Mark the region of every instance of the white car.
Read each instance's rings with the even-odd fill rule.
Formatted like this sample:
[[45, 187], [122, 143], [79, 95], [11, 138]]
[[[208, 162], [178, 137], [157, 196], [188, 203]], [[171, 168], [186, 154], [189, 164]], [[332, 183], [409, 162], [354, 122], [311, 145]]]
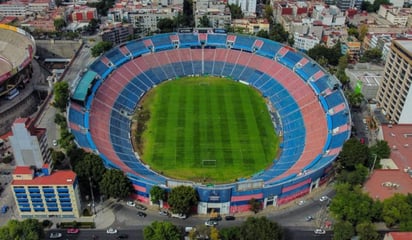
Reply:
[[166, 210], [162, 210], [158, 212], [160, 213], [159, 214], [163, 216], [168, 216], [169, 214]]
[[301, 200], [297, 202], [297, 205], [301, 206], [305, 204], [305, 200]]
[[186, 219], [186, 215], [184, 214], [179, 213], [177, 214], [171, 214], [171, 217], [182, 219]]
[[118, 229], [111, 228], [107, 229], [106, 233], [109, 234], [115, 234], [119, 231], [116, 230]]
[[62, 237], [62, 233], [56, 232], [54, 233], [50, 233], [50, 234], [49, 238], [52, 239], [58, 239]]
[[136, 206], [135, 202], [131, 201], [127, 201], [127, 203], [125, 203], [129, 206], [134, 207]]
[[327, 201], [331, 199], [327, 196], [322, 196], [320, 199], [321, 202]]
[[212, 227], [216, 226], [217, 224], [218, 226], [218, 222], [216, 221], [209, 220], [205, 222], [205, 226]]
[[322, 235], [326, 233], [327, 232], [323, 229], [315, 229], [314, 233], [320, 235]]
[[52, 142], [53, 146], [57, 146], [58, 145], [57, 140], [54, 139]]

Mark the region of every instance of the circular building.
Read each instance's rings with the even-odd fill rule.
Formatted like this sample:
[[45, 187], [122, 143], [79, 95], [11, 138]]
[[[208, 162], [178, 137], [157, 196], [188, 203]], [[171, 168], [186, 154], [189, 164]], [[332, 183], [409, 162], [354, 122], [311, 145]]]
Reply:
[[[349, 138], [351, 125], [348, 105], [338, 81], [311, 59], [292, 48], [270, 40], [242, 35], [218, 33], [211, 29], [206, 31], [195, 30], [191, 33], [171, 33], [157, 35], [125, 43], [112, 49], [91, 64], [74, 89], [68, 112], [68, 120], [70, 128], [78, 145], [100, 155], [107, 167], [120, 169], [125, 172], [134, 185], [134, 197], [143, 202], [150, 202], [150, 191], [153, 186], [159, 186], [167, 190], [180, 185], [192, 185], [197, 191], [199, 196], [198, 213], [203, 214], [213, 211], [225, 214], [250, 210], [248, 201], [252, 198], [262, 202], [263, 207], [281, 205], [307, 194], [329, 180], [332, 172], [332, 164], [341, 150], [343, 143]], [[281, 136], [280, 154], [273, 160], [273, 164], [254, 174], [226, 184], [209, 184], [202, 182], [183, 181], [169, 178], [154, 171], [142, 162], [138, 154], [133, 148], [130, 137], [131, 133], [132, 116], [141, 99], [144, 94], [164, 81], [177, 79], [183, 76], [213, 76], [226, 77], [257, 89], [268, 102], [272, 109], [271, 116], [277, 135]]]
[[26, 112], [30, 112], [33, 108], [31, 104], [31, 91], [21, 91], [31, 79], [33, 71], [32, 65], [31, 63], [36, 51], [36, 47], [34, 39], [32, 36], [23, 30], [9, 25], [0, 24], [0, 117], [3, 121], [0, 125], [0, 134], [3, 134], [9, 130], [15, 118], [22, 116], [27, 116]]

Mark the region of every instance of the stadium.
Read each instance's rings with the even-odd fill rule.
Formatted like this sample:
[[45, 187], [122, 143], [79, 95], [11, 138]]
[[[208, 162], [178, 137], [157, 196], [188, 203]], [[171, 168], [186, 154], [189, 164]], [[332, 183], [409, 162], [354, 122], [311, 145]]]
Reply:
[[32, 36], [23, 30], [9, 25], [0, 24], [0, 107], [0, 118], [3, 120], [0, 124], [0, 134], [3, 134], [10, 130], [11, 125], [16, 117], [25, 116], [34, 109], [32, 105], [36, 102], [31, 95], [31, 91], [27, 90], [20, 97], [19, 101], [11, 101], [14, 99], [20, 94], [20, 90], [24, 88], [31, 78], [33, 73], [32, 62], [33, 57], [36, 51], [36, 47], [34, 39]]
[[[249, 211], [249, 199], [254, 198], [261, 202], [263, 207], [282, 205], [307, 194], [328, 181], [333, 173], [332, 165], [350, 134], [351, 119], [347, 102], [337, 80], [312, 60], [296, 50], [276, 42], [261, 38], [225, 33], [211, 29], [195, 29], [189, 33], [175, 33], [161, 34], [125, 43], [116, 47], [102, 55], [91, 64], [79, 81], [72, 94], [67, 116], [70, 129], [80, 147], [99, 154], [108, 168], [116, 168], [125, 172], [134, 185], [134, 197], [143, 202], [150, 203], [150, 191], [153, 186], [159, 186], [167, 190], [180, 185], [191, 185], [197, 190], [199, 197], [197, 212], [201, 215], [214, 211], [224, 214]], [[132, 117], [142, 97], [151, 89], [168, 80], [178, 79], [184, 76], [215, 76], [230, 79], [257, 89], [265, 99], [269, 101], [274, 110], [271, 116], [277, 135], [281, 136], [280, 153], [269, 167], [250, 176], [246, 176], [230, 183], [216, 184], [172, 179], [154, 171], [142, 162], [138, 153], [134, 150], [131, 140]]]

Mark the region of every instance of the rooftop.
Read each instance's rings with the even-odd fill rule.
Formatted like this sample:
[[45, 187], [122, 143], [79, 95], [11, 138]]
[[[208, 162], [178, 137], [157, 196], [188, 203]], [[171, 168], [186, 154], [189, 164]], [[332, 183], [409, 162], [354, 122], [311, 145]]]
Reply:
[[388, 144], [391, 148], [391, 153], [390, 157], [395, 163], [400, 170], [405, 168], [412, 167], [412, 124], [396, 125], [387, 125], [382, 125], [383, 139], [388, 142]]
[[[399, 240], [408, 240], [412, 239], [412, 232], [390, 232], [386, 234], [384, 239]], [[390, 237], [392, 238], [389, 238]]]
[[398, 44], [400, 46], [406, 50], [410, 53], [412, 53], [412, 40], [395, 40]]
[[402, 169], [386, 170], [388, 169], [378, 169], [380, 170], [375, 170], [370, 178], [364, 186], [364, 191], [368, 192], [369, 196], [375, 199], [383, 200], [391, 197], [396, 193], [407, 194], [411, 191], [412, 187], [412, 180], [409, 174]]
[[[13, 180], [11, 184], [15, 186], [18, 185], [72, 185], [76, 178], [76, 174], [73, 171], [69, 170], [63, 170], [59, 171], [56, 171], [52, 172], [52, 174], [48, 176], [43, 176], [35, 177], [34, 179], [30, 180]], [[16, 174], [15, 172], [12, 174]]]
[[27, 174], [33, 174], [33, 169], [32, 169], [28, 166], [17, 166], [14, 171], [13, 173], [14, 175]]

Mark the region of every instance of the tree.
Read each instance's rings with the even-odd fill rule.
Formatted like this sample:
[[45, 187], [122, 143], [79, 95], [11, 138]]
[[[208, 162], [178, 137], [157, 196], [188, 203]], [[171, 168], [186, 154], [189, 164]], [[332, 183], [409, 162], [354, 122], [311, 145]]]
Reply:
[[66, 123], [66, 119], [62, 114], [58, 113], [56, 113], [54, 122], [59, 125], [64, 124], [62, 123]]
[[355, 36], [353, 37], [357, 38], [359, 37], [359, 33], [357, 28], [355, 27], [350, 27], [348, 30], [348, 35], [351, 36]]
[[169, 222], [163, 222], [154, 221], [152, 224], [144, 228], [144, 239], [147, 240], [178, 240], [182, 239], [182, 237], [180, 231], [177, 226], [176, 226]]
[[70, 160], [70, 165], [71, 163], [72, 168], [80, 161], [85, 157], [86, 153], [83, 149], [75, 147], [76, 148], [71, 148], [67, 150], [67, 155]]
[[203, 15], [199, 20], [199, 27], [212, 27], [212, 26], [209, 19], [207, 15]]
[[31, 240], [39, 240], [44, 239], [45, 235], [43, 230], [42, 225], [37, 219], [26, 219], [22, 221], [21, 222], [16, 220], [9, 220], [6, 225], [0, 228], [0, 239], [13, 239], [18, 240], [22, 239]]
[[256, 33], [256, 36], [259, 37], [269, 39], [269, 34], [266, 30], [260, 29], [262, 30], [258, 30], [260, 31]]
[[161, 18], [157, 23], [157, 27], [161, 33], [173, 32], [174, 28], [176, 27], [175, 24], [175, 23], [172, 19], [168, 18]]
[[240, 227], [234, 226], [235, 227], [230, 227], [221, 229], [219, 233], [222, 240], [238, 240], [242, 238], [241, 231]]
[[229, 4], [228, 6], [230, 10], [232, 18], [233, 19], [239, 19], [243, 18], [243, 13], [240, 6], [235, 4]]
[[177, 213], [188, 214], [192, 206], [196, 205], [198, 201], [198, 198], [196, 190], [193, 187], [189, 186], [185, 186], [181, 185], [183, 186], [179, 186], [172, 189], [168, 197], [168, 204], [170, 205], [172, 212]]
[[339, 60], [342, 55], [340, 47], [340, 42], [339, 42], [332, 47], [333, 48], [329, 48], [323, 45], [319, 44], [312, 48], [308, 50], [308, 55], [312, 58], [317, 61], [323, 57], [329, 62], [327, 63], [333, 66], [337, 66], [339, 62]]
[[65, 19], [59, 18], [58, 18], [54, 20], [54, 26], [57, 31], [61, 31], [66, 25], [65, 21], [63, 20]]
[[364, 98], [363, 94], [361, 92], [355, 91], [353, 91], [349, 93], [348, 96], [349, 103], [354, 107], [360, 107], [361, 104]]
[[369, 49], [364, 52], [360, 60], [362, 62], [380, 62], [382, 57], [382, 51], [380, 49], [376, 48], [371, 48], [373, 49]]
[[344, 143], [341, 153], [339, 155], [338, 160], [338, 164], [340, 164], [340, 167], [349, 170], [355, 170], [355, 166], [358, 164], [361, 164], [365, 166], [370, 166], [370, 157], [369, 148], [365, 145], [355, 138], [350, 139]]
[[341, 171], [337, 177], [337, 181], [340, 183], [348, 183], [352, 186], [362, 185], [365, 181], [369, 173], [369, 169], [361, 164], [357, 164], [354, 171], [349, 171], [345, 169]]
[[250, 210], [254, 212], [255, 214], [260, 211], [262, 206], [261, 203], [254, 198], [252, 198], [252, 200], [251, 198], [249, 202], [250, 208]]
[[372, 7], [373, 5], [373, 10], [374, 12], [378, 11], [381, 5], [392, 5], [392, 3], [390, 3], [390, 0], [374, 0], [373, 4]]
[[265, 5], [264, 12], [264, 18], [266, 18], [271, 24], [273, 17], [273, 10], [272, 6], [268, 4], [269, 5]]
[[66, 108], [66, 105], [68, 101], [69, 97], [69, 86], [67, 81], [62, 81], [54, 84], [54, 106], [60, 110], [62, 112], [64, 112]]
[[219, 232], [217, 228], [213, 227], [208, 227], [204, 225], [200, 225], [195, 227], [189, 234], [189, 238], [190, 240], [201, 239], [206, 239], [219, 240]]
[[390, 198], [384, 200], [383, 203], [382, 213], [382, 217], [385, 223], [388, 227], [392, 227], [401, 223], [404, 223], [411, 222], [412, 218], [412, 206], [408, 202], [408, 197], [404, 195], [396, 193], [395, 195]]
[[161, 199], [162, 201], [166, 200], [166, 191], [162, 188], [158, 186], [153, 186], [150, 191], [150, 197], [152, 202], [158, 204], [160, 201]]
[[372, 199], [365, 193], [364, 194], [359, 186], [352, 186], [346, 183], [336, 185], [336, 195], [332, 200], [329, 209], [334, 217], [338, 220], [347, 221], [355, 225], [362, 222], [366, 222], [371, 221], [373, 212], [372, 211], [374, 203]]
[[283, 239], [283, 230], [281, 226], [277, 223], [271, 221], [265, 217], [253, 218], [255, 217], [249, 217], [240, 227], [241, 235], [241, 239], [248, 240], [252, 240], [256, 239], [263, 240], [279, 240]]
[[52, 160], [54, 165], [58, 164], [62, 164], [62, 163], [66, 157], [64, 153], [61, 151], [57, 151], [53, 150], [51, 156]]
[[375, 225], [371, 222], [362, 222], [364, 223], [360, 223], [356, 226], [356, 230], [357, 234], [360, 238], [360, 239], [371, 240], [377, 240], [381, 238], [379, 238], [379, 234], [376, 230]]
[[287, 42], [289, 37], [289, 33], [286, 31], [284, 29], [283, 25], [279, 24], [280, 23], [276, 23], [271, 25], [269, 33], [269, 37], [270, 39], [278, 42], [285, 43]]
[[93, 192], [97, 195], [100, 193], [99, 184], [106, 170], [102, 160], [99, 156], [91, 153], [86, 153], [83, 159], [75, 161], [71, 158], [72, 167], [79, 178], [79, 182], [80, 190], [83, 195], [91, 194], [90, 189], [90, 185], [91, 185]]
[[[360, 42], [361, 40], [361, 43], [368, 32], [368, 26], [367, 24], [363, 24], [359, 26], [359, 38], [358, 38]], [[365, 2], [367, 2], [366, 0]]]
[[372, 3], [368, 1], [363, 1], [361, 5], [361, 10], [364, 11], [370, 12], [374, 12], [374, 9]]
[[371, 151], [371, 155], [376, 154], [378, 160], [386, 158], [389, 158], [391, 151], [391, 149], [387, 141], [383, 140], [378, 140], [375, 145], [371, 146], [370, 151]]
[[340, 221], [336, 223], [335, 223], [333, 231], [333, 240], [350, 240], [354, 234], [355, 233], [354, 228], [350, 222], [346, 221]]
[[114, 197], [112, 198], [122, 199], [128, 197], [132, 193], [133, 189], [132, 183], [131, 182], [123, 172], [117, 169], [108, 169], [104, 174], [102, 179], [100, 182], [100, 189], [101, 193], [108, 197]]
[[112, 47], [112, 42], [102, 41], [98, 43], [91, 48], [91, 52], [93, 57], [97, 57], [99, 56], [106, 51], [110, 50]]
[[194, 23], [193, 8], [193, 1], [191, 0], [184, 0], [183, 3], [183, 16], [184, 27], [194, 27]]

